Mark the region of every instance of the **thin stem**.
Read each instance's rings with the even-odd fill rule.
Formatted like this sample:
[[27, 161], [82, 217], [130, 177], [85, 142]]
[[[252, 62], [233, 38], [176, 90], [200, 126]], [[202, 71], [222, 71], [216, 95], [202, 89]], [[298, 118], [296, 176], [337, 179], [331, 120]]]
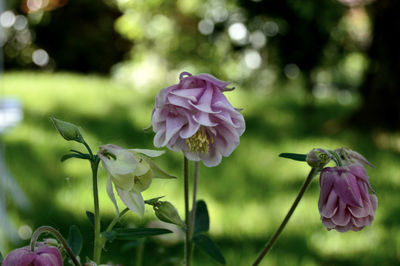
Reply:
[[[100, 161], [98, 157], [97, 156], [92, 159], [91, 161], [92, 175], [93, 189], [94, 209], [95, 220], [94, 233], [94, 251], [93, 258], [96, 263], [96, 264], [100, 264], [101, 255], [102, 249], [102, 243], [103, 245], [102, 237], [100, 231], [101, 230], [100, 225], [100, 215], [99, 202], [98, 191], [97, 176], [98, 166]], [[88, 148], [88, 149], [91, 154], [90, 148]]]
[[52, 234], [55, 237], [60, 241], [67, 253], [73, 262], [75, 266], [80, 266], [80, 264], [73, 253], [71, 249], [64, 238], [63, 237], [57, 230], [52, 227], [48, 226], [41, 226], [34, 232], [31, 238], [30, 244], [30, 248], [33, 253], [37, 241], [39, 236], [44, 232]]
[[198, 167], [199, 163], [197, 160], [194, 164], [193, 184], [193, 193], [192, 203], [191, 220], [191, 233], [192, 235], [195, 227], [195, 220], [196, 208], [196, 204], [197, 198], [196, 200], [197, 195], [197, 191], [198, 175]]
[[94, 156], [90, 147], [86, 142], [86, 141], [83, 140], [83, 145], [85, 146], [88, 151], [91, 158], [91, 160], [95, 161], [93, 160], [95, 160]]
[[185, 211], [185, 222], [186, 226], [185, 245], [185, 264], [186, 266], [190, 266], [191, 264], [191, 226], [189, 210], [189, 186], [188, 165], [188, 160], [185, 156], [184, 159], [184, 191]]
[[143, 262], [143, 255], [144, 251], [145, 239], [142, 239], [140, 242], [139, 246], [137, 248], [136, 265], [137, 266], [142, 266]]
[[[118, 223], [121, 217], [129, 211], [129, 208], [126, 208], [116, 216], [111, 222], [107, 228], [105, 232], [108, 232], [112, 230], [114, 226]], [[101, 246], [103, 247], [107, 239], [103, 237], [102, 240], [102, 244]]]
[[115, 225], [120, 219], [121, 217], [129, 211], [129, 208], [125, 208], [124, 210], [119, 213], [119, 215], [114, 218], [107, 228], [106, 231], [107, 232], [111, 231]]
[[303, 184], [298, 194], [291, 207], [283, 221], [274, 234], [267, 243], [262, 251], [255, 261], [252, 265], [255, 266], [259, 264], [264, 257], [269, 251], [285, 227], [291, 217], [297, 206], [308, 186], [312, 180], [313, 176], [320, 170], [317, 168], [312, 168], [309, 174]]

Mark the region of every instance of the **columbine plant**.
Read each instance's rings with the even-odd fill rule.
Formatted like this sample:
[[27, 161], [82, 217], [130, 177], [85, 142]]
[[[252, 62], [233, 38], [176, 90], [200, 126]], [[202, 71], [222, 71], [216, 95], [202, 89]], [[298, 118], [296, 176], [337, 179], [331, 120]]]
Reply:
[[[182, 151], [184, 155], [184, 185], [186, 234], [185, 243], [185, 264], [191, 266], [192, 240], [197, 241], [199, 247], [202, 247], [198, 236], [194, 234], [196, 211], [196, 200], [198, 161], [202, 161], [208, 167], [216, 166], [221, 162], [222, 158], [230, 155], [238, 145], [245, 128], [244, 118], [240, 112], [231, 105], [223, 93], [234, 89], [226, 86], [230, 83], [221, 81], [208, 74], [193, 75], [187, 72], [181, 72], [179, 83], [163, 89], [157, 95], [152, 116], [152, 126], [155, 133], [154, 142], [155, 147], [167, 147], [174, 151]], [[193, 183], [193, 193], [191, 217], [189, 217], [189, 201], [188, 160], [195, 161]], [[223, 264], [225, 261], [219, 251], [216, 252], [220, 255], [216, 259]]]
[[[168, 174], [156, 165], [150, 158], [159, 156], [165, 152], [145, 149], [124, 149], [118, 146], [111, 144], [100, 146], [98, 153], [94, 154], [80, 132], [77, 126], [67, 122], [51, 118], [54, 125], [64, 139], [70, 141], [75, 141], [84, 145], [88, 153], [74, 150], [62, 157], [62, 161], [72, 158], [89, 160], [92, 171], [94, 212], [86, 212], [90, 221], [94, 226], [94, 249], [92, 259], [87, 261], [84, 265], [98, 265], [101, 261], [101, 254], [106, 242], [116, 239], [132, 240], [137, 238], [160, 234], [171, 233], [170, 230], [159, 228], [114, 228], [122, 216], [130, 210], [143, 217], [145, 202], [154, 207], [156, 216], [161, 220], [171, 223], [179, 223], [179, 214], [173, 212], [174, 208], [171, 203], [166, 204], [157, 198], [145, 201], [140, 193], [149, 188], [153, 178], [166, 178], [170, 179], [175, 177]], [[57, 266], [63, 265], [63, 260], [61, 254], [67, 253], [73, 265], [81, 265], [79, 254], [82, 244], [82, 239], [79, 229], [75, 226], [71, 226], [68, 240], [65, 240], [57, 230], [49, 226], [42, 226], [36, 230], [32, 236], [30, 246], [14, 250], [8, 254], [3, 263], [6, 266], [22, 265]], [[116, 209], [117, 215], [108, 226], [105, 231], [101, 232], [100, 223], [100, 208], [97, 182], [98, 178], [97, 174], [100, 160], [108, 173], [107, 192]], [[115, 198], [113, 184], [119, 196], [127, 208], [120, 212]], [[51, 233], [58, 240], [46, 241], [42, 242], [38, 241], [40, 234]]]
[[[377, 198], [369, 182], [369, 179], [364, 167], [365, 164], [374, 167], [362, 155], [349, 149], [342, 148], [331, 151], [318, 148], [311, 151], [306, 155], [298, 154], [284, 153], [279, 156], [300, 161], [306, 161], [312, 168], [289, 211], [283, 221], [264, 248], [253, 264], [253, 266], [258, 265], [271, 248], [285, 227], [307, 188], [314, 176], [320, 173], [320, 191], [318, 207], [323, 225], [329, 230], [333, 229], [341, 232], [345, 232], [349, 230], [358, 231], [371, 224], [374, 217], [377, 206]], [[334, 161], [336, 167], [325, 167], [330, 161]]]

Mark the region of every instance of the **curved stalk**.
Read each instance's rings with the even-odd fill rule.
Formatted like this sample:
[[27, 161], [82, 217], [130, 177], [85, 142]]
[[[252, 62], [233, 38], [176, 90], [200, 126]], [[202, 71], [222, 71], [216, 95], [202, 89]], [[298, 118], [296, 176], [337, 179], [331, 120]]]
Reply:
[[312, 168], [309, 174], [303, 184], [296, 198], [287, 214], [281, 224], [267, 243], [262, 251], [255, 261], [252, 265], [254, 266], [258, 265], [271, 248], [276, 241], [288, 222], [296, 208], [298, 204], [306, 190], [309, 184], [311, 183], [312, 179], [319, 170], [318, 168]]
[[80, 266], [80, 264], [73, 253], [71, 249], [64, 238], [63, 237], [57, 230], [50, 226], [41, 226], [34, 232], [31, 238], [30, 244], [30, 248], [33, 253], [38, 237], [43, 233], [50, 233], [60, 241], [67, 253], [73, 262], [75, 266]]

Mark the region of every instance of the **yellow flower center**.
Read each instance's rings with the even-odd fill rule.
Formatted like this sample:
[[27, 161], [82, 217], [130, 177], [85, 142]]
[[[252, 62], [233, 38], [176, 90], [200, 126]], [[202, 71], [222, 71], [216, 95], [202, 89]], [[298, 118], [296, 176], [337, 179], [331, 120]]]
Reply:
[[207, 134], [207, 133], [204, 127], [201, 127], [194, 135], [189, 138], [186, 139], [186, 144], [188, 145], [189, 151], [194, 152], [196, 152], [202, 154], [207, 154], [209, 151], [209, 145], [213, 143], [213, 138]]

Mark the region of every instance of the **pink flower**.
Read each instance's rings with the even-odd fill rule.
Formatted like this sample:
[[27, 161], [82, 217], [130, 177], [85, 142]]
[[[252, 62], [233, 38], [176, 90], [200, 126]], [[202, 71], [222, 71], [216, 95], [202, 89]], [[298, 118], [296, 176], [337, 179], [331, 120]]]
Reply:
[[324, 168], [321, 172], [320, 179], [320, 187], [321, 189], [318, 204], [322, 222], [326, 226], [328, 230], [334, 229], [340, 232], [345, 232], [349, 230], [358, 231], [364, 227], [370, 225], [374, 217], [377, 206], [377, 197], [368, 191], [373, 191], [369, 183], [368, 176], [364, 168], [361, 164], [351, 164], [353, 165]]
[[157, 148], [166, 146], [173, 151], [182, 151], [189, 160], [198, 161], [202, 161], [207, 167], [216, 166], [221, 162], [222, 156], [228, 157], [238, 145], [240, 141], [239, 137], [243, 134], [245, 127], [244, 119], [240, 112], [232, 106], [222, 92], [230, 89], [225, 87], [230, 83], [221, 81], [208, 74], [201, 74], [193, 76], [190, 73], [184, 72], [180, 74], [180, 81], [178, 84], [162, 89], [156, 97], [156, 102], [152, 117], [152, 125], [155, 133], [154, 144]]
[[22, 248], [16, 249], [8, 254], [3, 262], [2, 266], [26, 266], [30, 265], [37, 266], [59, 266], [63, 265], [61, 256], [59, 251], [56, 247], [46, 246], [42, 246], [36, 247], [32, 253], [29, 248], [31, 247], [27, 246]]

